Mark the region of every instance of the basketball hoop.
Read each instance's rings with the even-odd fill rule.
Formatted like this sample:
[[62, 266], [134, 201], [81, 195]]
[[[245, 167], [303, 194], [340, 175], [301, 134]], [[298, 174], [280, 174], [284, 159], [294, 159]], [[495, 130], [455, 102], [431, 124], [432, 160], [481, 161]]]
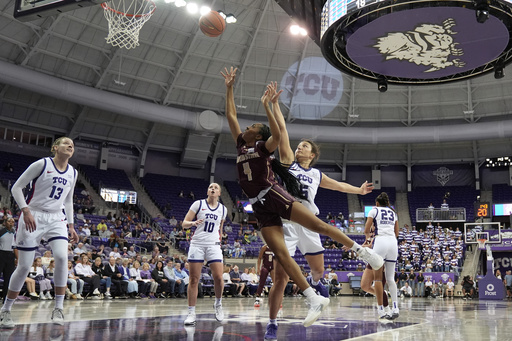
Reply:
[[479, 249], [485, 249], [485, 245], [487, 241], [486, 239], [478, 239], [477, 242], [478, 240]]
[[139, 46], [139, 32], [143, 25], [150, 19], [156, 8], [155, 3], [151, 0], [112, 0], [101, 4], [104, 11], [105, 17], [109, 24], [109, 32], [106, 38], [108, 44], [122, 48], [130, 49]]

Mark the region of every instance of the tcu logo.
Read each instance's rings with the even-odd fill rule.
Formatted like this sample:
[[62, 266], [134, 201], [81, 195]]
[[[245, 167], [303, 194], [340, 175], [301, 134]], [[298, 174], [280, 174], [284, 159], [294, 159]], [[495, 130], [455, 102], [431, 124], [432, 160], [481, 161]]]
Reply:
[[284, 75], [279, 86], [285, 90], [281, 97], [284, 104], [291, 107], [289, 109], [292, 116], [296, 118], [313, 120], [326, 116], [334, 109], [340, 100], [343, 92], [343, 79], [340, 71], [331, 66], [324, 58], [318, 57], [309, 57], [301, 61], [299, 69], [299, 62], [292, 65]]
[[67, 184], [67, 180], [61, 177], [53, 177], [53, 183], [59, 183], [65, 185]]
[[217, 220], [218, 216], [214, 214], [209, 213], [205, 215], [205, 219], [210, 219]]
[[312, 179], [309, 177], [305, 175], [301, 174], [300, 173], [297, 177], [297, 178], [299, 181], [302, 180], [306, 181], [311, 184], [312, 183]]

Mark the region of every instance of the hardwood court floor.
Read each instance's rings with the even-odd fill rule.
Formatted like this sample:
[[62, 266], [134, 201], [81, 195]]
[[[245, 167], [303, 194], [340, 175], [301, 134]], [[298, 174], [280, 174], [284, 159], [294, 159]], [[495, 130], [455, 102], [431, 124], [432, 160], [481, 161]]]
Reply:
[[[91, 341], [144, 340], [185, 340], [189, 341], [216, 340], [263, 340], [268, 318], [267, 299], [260, 308], [253, 308], [253, 298], [223, 298], [225, 321], [218, 324], [213, 315], [213, 298], [198, 299], [196, 311], [198, 319], [197, 326], [184, 328], [183, 324], [187, 311], [186, 299], [75, 301], [65, 301], [65, 325], [60, 327], [49, 322], [54, 301], [40, 301], [16, 302], [12, 311], [13, 319], [17, 325], [14, 330], [0, 330], [0, 341], [45, 340], [87, 340]], [[331, 303], [316, 323], [307, 329], [301, 325], [307, 310], [303, 298], [285, 298], [279, 324], [278, 339], [295, 341], [306, 340], [392, 340], [443, 341], [447, 340], [482, 341], [490, 340], [503, 341], [512, 340], [512, 301], [488, 301], [453, 299], [430, 299], [418, 298], [400, 299], [400, 317], [392, 323], [382, 323], [377, 320], [374, 298], [344, 296], [331, 298]]]

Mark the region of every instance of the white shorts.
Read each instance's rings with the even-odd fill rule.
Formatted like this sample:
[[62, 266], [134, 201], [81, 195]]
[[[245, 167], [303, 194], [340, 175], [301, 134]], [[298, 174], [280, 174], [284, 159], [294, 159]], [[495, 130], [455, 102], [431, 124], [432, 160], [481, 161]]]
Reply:
[[373, 250], [379, 255], [386, 261], [391, 262], [396, 262], [398, 255], [398, 244], [397, 239], [393, 236], [388, 236], [376, 235], [374, 242]]
[[297, 246], [303, 255], [310, 255], [323, 254], [324, 251], [319, 234], [308, 229], [304, 227], [297, 223], [288, 221], [283, 223], [283, 228], [285, 243], [292, 258], [295, 254]]
[[189, 248], [188, 257], [188, 262], [201, 262], [207, 261], [207, 265], [213, 262], [223, 262], [223, 254], [220, 245], [203, 245], [191, 244]]
[[32, 232], [28, 231], [24, 222], [23, 213], [20, 216], [14, 239], [14, 245], [18, 250], [27, 251], [37, 250], [40, 243], [43, 238], [49, 242], [56, 239], [63, 239], [68, 241], [68, 234], [66, 217], [63, 212], [57, 212], [49, 213], [38, 211], [34, 209], [30, 209], [36, 224], [36, 230]]

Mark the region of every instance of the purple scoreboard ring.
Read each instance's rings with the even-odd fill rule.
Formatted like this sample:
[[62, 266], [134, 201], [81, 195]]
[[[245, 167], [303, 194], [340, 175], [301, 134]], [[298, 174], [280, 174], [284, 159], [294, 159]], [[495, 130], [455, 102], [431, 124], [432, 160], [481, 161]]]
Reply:
[[402, 85], [445, 83], [470, 78], [494, 71], [495, 78], [503, 78], [503, 68], [512, 61], [512, 2], [492, 0], [483, 2], [449, 0], [443, 1], [399, 0], [369, 1], [361, 0], [349, 1], [327, 0], [322, 13], [321, 46], [325, 58], [335, 67], [351, 75], [379, 83], [379, 91], [386, 91], [387, 83]]

